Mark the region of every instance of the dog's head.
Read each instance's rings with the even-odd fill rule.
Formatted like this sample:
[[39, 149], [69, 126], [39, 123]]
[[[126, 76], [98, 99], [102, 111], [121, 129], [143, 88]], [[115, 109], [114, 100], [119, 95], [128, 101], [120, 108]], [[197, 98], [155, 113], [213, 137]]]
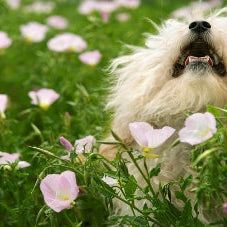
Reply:
[[158, 127], [165, 125], [180, 125], [179, 120], [183, 115], [183, 111], [205, 111], [207, 105], [213, 105], [223, 107], [227, 102], [227, 17], [221, 17], [220, 14], [227, 11], [227, 9], [223, 9], [215, 15], [205, 18], [195, 18], [188, 22], [178, 21], [173, 19], [166, 21], [164, 25], [159, 30], [158, 35], [149, 35], [146, 41], [146, 48], [134, 48], [134, 53], [130, 55], [121, 57], [113, 61], [112, 68], [117, 77], [108, 106], [115, 108], [115, 121], [123, 127], [127, 127], [128, 122], [135, 121], [147, 121]]

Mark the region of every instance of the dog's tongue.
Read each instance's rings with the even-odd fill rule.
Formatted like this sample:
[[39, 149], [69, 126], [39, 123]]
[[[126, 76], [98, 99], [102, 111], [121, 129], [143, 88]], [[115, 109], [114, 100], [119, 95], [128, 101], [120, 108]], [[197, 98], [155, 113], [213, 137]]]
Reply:
[[213, 61], [208, 55], [203, 57], [188, 56], [185, 62], [185, 66], [187, 66], [189, 63], [197, 61], [208, 63], [212, 66], [213, 66]]

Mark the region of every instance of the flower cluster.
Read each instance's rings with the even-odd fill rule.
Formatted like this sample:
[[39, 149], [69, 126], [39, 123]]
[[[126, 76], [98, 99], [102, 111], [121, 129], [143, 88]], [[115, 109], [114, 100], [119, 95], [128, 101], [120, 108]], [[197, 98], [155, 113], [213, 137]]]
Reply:
[[[211, 113], [207, 112], [203, 114], [201, 113], [196, 113], [188, 117], [185, 122], [185, 127], [181, 129], [178, 133], [180, 141], [194, 145], [199, 144], [209, 139], [215, 134], [217, 130], [215, 117]], [[172, 136], [175, 131], [173, 128], [166, 126], [161, 129], [155, 129], [146, 122], [134, 122], [129, 124], [129, 128], [132, 135], [135, 140], [138, 144], [143, 150], [145, 154], [145, 157], [152, 158], [159, 158], [158, 154], [149, 153], [154, 149], [158, 147], [164, 143], [170, 136]]]
[[[5, 152], [1, 152], [0, 150], [0, 165], [5, 165], [17, 162], [18, 158], [19, 160], [20, 155], [19, 153], [15, 153], [11, 154]], [[24, 168], [30, 166], [30, 163], [29, 163], [25, 161], [20, 161], [16, 164], [21, 168]]]
[[76, 140], [74, 144], [74, 148], [72, 145], [66, 138], [62, 137], [59, 138], [61, 144], [65, 147], [68, 152], [69, 153], [65, 156], [62, 156], [62, 159], [69, 160], [70, 160], [70, 153], [75, 147], [75, 152], [78, 156], [77, 161], [82, 161], [83, 163], [84, 159], [83, 152], [88, 153], [91, 151], [92, 147], [93, 146], [95, 142], [95, 138], [92, 136], [87, 136], [81, 139]]

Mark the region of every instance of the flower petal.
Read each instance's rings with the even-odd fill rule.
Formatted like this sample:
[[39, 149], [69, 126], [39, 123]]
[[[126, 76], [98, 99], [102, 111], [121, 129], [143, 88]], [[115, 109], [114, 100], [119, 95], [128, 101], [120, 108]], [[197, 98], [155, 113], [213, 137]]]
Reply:
[[141, 146], [148, 147], [148, 141], [146, 135], [146, 133], [153, 130], [153, 127], [149, 124], [145, 122], [134, 122], [129, 124], [129, 128], [132, 135], [136, 142]]

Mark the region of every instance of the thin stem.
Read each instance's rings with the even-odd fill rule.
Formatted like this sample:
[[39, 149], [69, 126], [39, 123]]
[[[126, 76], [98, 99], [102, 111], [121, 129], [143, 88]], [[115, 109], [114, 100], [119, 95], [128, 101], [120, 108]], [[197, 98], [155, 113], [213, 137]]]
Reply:
[[152, 186], [150, 181], [150, 177], [147, 165], [146, 160], [146, 158], [144, 158], [144, 165], [147, 176], [147, 180], [148, 178], [147, 182], [150, 188], [153, 195], [155, 195], [155, 193]]
[[[130, 206], [133, 204], [130, 203], [126, 200], [117, 195], [118, 194], [113, 193], [107, 189], [105, 189], [105, 190], [116, 198], [120, 200]], [[154, 223], [159, 225], [160, 227], [160, 223], [159, 223], [154, 219], [148, 216], [145, 216], [149, 219]], [[144, 214], [141, 210], [136, 207], [135, 206], [134, 204], [133, 207], [133, 208], [141, 214], [144, 215]]]
[[144, 179], [147, 183], [149, 187], [151, 192], [152, 192], [152, 193], [154, 197], [155, 193], [152, 187], [149, 179], [147, 179], [145, 175], [139, 166], [134, 157], [131, 153], [132, 152], [127, 152], [129, 155], [131, 159], [137, 168]]

